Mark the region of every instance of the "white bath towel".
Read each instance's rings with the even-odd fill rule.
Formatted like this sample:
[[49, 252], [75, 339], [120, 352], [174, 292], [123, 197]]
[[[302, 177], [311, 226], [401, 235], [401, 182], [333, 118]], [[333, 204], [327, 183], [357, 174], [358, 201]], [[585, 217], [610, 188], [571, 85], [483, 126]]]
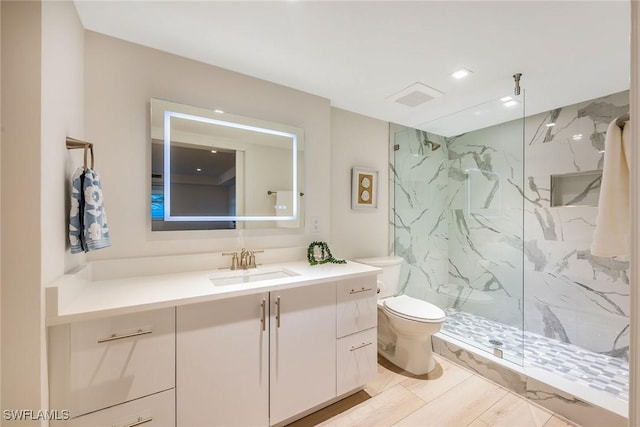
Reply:
[[609, 124], [606, 134], [603, 173], [598, 206], [598, 214], [591, 249], [593, 255], [605, 257], [625, 257], [629, 255], [630, 249], [630, 208], [629, 193], [630, 185], [629, 180], [630, 174], [628, 157], [630, 153], [630, 126], [627, 122], [622, 131], [615, 120]]

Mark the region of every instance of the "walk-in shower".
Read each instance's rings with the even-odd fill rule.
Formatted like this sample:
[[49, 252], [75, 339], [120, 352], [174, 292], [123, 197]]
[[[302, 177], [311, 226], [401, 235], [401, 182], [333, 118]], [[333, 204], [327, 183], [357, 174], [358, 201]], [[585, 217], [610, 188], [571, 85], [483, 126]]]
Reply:
[[[504, 114], [505, 103], [497, 99], [422, 126], [434, 132], [391, 125], [391, 144], [397, 147], [391, 161], [393, 184], [392, 222], [395, 253], [405, 259], [400, 284], [405, 293], [438, 304], [449, 316], [439, 335], [445, 343], [459, 344], [488, 359], [516, 367], [515, 372], [535, 372], [562, 386], [562, 390], [582, 401], [601, 406], [618, 415], [625, 414], [628, 395], [629, 311], [629, 264], [621, 259], [596, 257], [588, 251], [597, 213], [598, 183], [596, 175], [601, 172], [606, 126], [630, 108], [627, 91], [524, 118], [524, 92], [519, 96], [511, 95], [512, 109], [507, 120], [477, 129], [462, 128], [479, 117], [493, 112]], [[556, 185], [551, 195], [551, 176], [563, 178], [561, 185]], [[441, 149], [423, 150], [426, 141], [431, 141]], [[561, 204], [551, 204], [552, 198]]]

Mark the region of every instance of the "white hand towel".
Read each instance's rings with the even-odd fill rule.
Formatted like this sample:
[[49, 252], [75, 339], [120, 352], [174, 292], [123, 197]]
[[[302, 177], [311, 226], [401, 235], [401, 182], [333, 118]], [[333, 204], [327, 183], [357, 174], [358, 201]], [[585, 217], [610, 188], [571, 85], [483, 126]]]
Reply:
[[630, 151], [630, 126], [628, 122], [622, 131], [615, 120], [609, 124], [606, 134], [603, 173], [598, 206], [598, 214], [591, 249], [593, 255], [605, 257], [625, 257], [629, 255], [630, 249], [630, 223], [629, 180], [630, 174], [628, 158]]

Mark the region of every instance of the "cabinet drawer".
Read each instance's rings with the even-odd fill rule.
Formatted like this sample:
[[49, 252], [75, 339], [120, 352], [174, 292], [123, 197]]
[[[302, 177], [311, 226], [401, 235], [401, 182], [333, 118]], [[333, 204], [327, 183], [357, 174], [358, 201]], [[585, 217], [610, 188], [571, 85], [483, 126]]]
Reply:
[[168, 390], [163, 392], [122, 404], [89, 414], [58, 423], [51, 423], [52, 426], [79, 427], [132, 427], [136, 426], [147, 427], [164, 427], [175, 426], [174, 403], [174, 390]]
[[339, 281], [337, 287], [337, 336], [338, 338], [373, 327], [377, 325], [377, 309], [376, 276], [352, 279]]
[[337, 396], [359, 387], [374, 379], [377, 373], [377, 329], [376, 327], [341, 338], [337, 340]]
[[67, 393], [72, 417], [169, 389], [175, 386], [175, 308], [170, 308], [71, 324], [69, 331], [69, 383]]

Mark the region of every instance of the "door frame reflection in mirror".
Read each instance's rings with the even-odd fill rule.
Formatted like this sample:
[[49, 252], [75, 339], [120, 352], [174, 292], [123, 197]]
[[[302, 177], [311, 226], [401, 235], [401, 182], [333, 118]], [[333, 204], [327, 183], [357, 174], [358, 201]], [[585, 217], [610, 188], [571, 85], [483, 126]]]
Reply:
[[[215, 110], [175, 103], [155, 98], [151, 98], [151, 105], [152, 123], [151, 121], [152, 141], [158, 138], [153, 136], [161, 127], [163, 131], [164, 173], [163, 172], [164, 192], [164, 221], [175, 223], [180, 222], [192, 223], [197, 222], [224, 221], [228, 222], [243, 221], [270, 221], [275, 223], [277, 228], [281, 220], [283, 224], [298, 220], [301, 212], [301, 200], [297, 197], [292, 197], [290, 215], [230, 215], [226, 216], [214, 215], [171, 215], [171, 174], [166, 172], [171, 170], [171, 139], [172, 135], [171, 123], [172, 119], [190, 120], [197, 122], [287, 138], [292, 142], [290, 146], [292, 155], [291, 164], [292, 168], [291, 189], [285, 188], [271, 189], [274, 193], [278, 190], [290, 190], [294, 195], [302, 194], [299, 183], [301, 171], [299, 167], [300, 158], [299, 151], [303, 149], [304, 137], [301, 129], [290, 126], [273, 123], [251, 118], [225, 114], [225, 120], [213, 117], [222, 113]], [[162, 126], [153, 122], [155, 114], [158, 121], [156, 108], [161, 108], [163, 121]]]

